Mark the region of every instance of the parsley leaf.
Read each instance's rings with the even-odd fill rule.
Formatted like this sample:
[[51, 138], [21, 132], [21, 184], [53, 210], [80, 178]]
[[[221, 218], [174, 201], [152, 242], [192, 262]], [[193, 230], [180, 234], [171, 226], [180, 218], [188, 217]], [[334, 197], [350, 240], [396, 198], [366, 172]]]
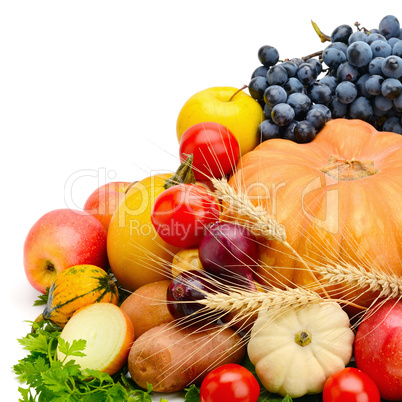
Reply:
[[73, 342], [71, 345], [62, 338], [58, 338], [58, 348], [60, 352], [67, 356], [79, 356], [81, 357], [86, 355], [81, 351], [85, 349], [86, 344], [86, 340], [81, 339], [79, 340], [73, 340]]
[[152, 386], [148, 385], [147, 390], [140, 389], [129, 376], [127, 365], [113, 376], [98, 370], [81, 369], [72, 358], [68, 362], [57, 360], [57, 347], [66, 356], [85, 356], [86, 341], [82, 339], [73, 341], [71, 344], [60, 338], [61, 328], [49, 321], [32, 322], [32, 331], [18, 341], [29, 354], [14, 365], [13, 369], [19, 381], [27, 386], [19, 388], [22, 402], [74, 402], [78, 401], [89, 402], [151, 402]]
[[185, 402], [200, 402], [200, 388], [199, 388], [193, 384], [189, 387], [184, 390], [186, 391], [185, 398]]

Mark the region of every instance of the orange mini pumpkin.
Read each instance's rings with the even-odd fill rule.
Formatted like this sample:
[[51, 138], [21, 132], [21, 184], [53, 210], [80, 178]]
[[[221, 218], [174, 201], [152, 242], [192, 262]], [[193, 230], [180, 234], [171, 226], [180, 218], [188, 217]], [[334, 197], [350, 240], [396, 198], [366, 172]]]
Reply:
[[[323, 264], [330, 263], [349, 263], [382, 272], [402, 276], [402, 136], [394, 133], [377, 132], [371, 124], [358, 120], [335, 119], [328, 122], [313, 142], [306, 144], [298, 144], [287, 140], [275, 139], [266, 141], [241, 158], [236, 172], [229, 182], [233, 187], [246, 193], [254, 205], [261, 205], [285, 228], [288, 242], [306, 261]], [[260, 250], [261, 265], [258, 269], [261, 282], [281, 286], [305, 285], [311, 283], [312, 277], [282, 243], [264, 240]], [[358, 303], [367, 305], [373, 294], [352, 286], [331, 286], [327, 283], [326, 288], [332, 295], [350, 300], [359, 296]]]

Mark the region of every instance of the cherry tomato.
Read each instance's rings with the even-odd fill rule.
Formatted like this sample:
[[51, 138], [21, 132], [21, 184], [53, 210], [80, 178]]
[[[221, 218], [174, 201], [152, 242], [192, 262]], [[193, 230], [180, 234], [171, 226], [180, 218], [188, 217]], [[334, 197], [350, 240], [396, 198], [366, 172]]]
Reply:
[[201, 241], [206, 232], [206, 227], [219, 219], [220, 208], [217, 200], [213, 194], [202, 186], [189, 184], [180, 184], [169, 188], [161, 193], [155, 200], [151, 214], [151, 221], [160, 237], [166, 242], [172, 245], [184, 248], [196, 247]]
[[357, 402], [361, 401], [370, 402], [380, 402], [380, 395], [377, 387], [373, 380], [362, 371], [352, 367], [348, 367], [334, 374], [328, 378], [324, 385], [323, 394], [323, 402]]
[[211, 371], [204, 379], [201, 385], [200, 392], [200, 398], [201, 402], [221, 402], [225, 401], [238, 402], [255, 402], [258, 400], [260, 393], [260, 387], [256, 379], [251, 372], [241, 365], [235, 364], [225, 364]]
[[210, 122], [206, 122], [196, 124], [187, 129], [181, 137], [179, 150], [181, 160], [184, 161], [187, 155], [193, 154], [193, 169], [196, 180], [208, 180], [212, 177], [216, 178], [220, 178], [230, 173], [233, 169], [239, 157], [239, 145], [237, 140], [233, 134], [224, 126], [218, 123]]

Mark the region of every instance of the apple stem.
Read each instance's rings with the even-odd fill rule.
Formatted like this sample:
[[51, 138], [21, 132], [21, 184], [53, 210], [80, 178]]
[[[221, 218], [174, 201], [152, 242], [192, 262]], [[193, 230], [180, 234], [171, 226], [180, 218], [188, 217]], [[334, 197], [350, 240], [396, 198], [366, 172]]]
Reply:
[[229, 102], [232, 101], [233, 98], [240, 92], [248, 87], [248, 85], [242, 85], [244, 86], [239, 89], [230, 97]]
[[123, 191], [125, 195], [126, 193], [127, 195], [127, 192], [131, 189], [134, 184], [138, 182], [139, 181], [134, 181], [132, 182], [125, 187]]

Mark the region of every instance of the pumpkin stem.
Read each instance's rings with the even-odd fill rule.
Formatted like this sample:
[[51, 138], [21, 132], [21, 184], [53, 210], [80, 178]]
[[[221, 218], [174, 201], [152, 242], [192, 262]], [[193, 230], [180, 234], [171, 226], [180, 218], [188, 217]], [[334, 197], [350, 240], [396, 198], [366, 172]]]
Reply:
[[295, 342], [299, 345], [303, 347], [306, 346], [311, 343], [312, 339], [311, 333], [305, 330], [304, 330], [302, 331], [301, 331], [295, 335]]
[[370, 160], [362, 161], [357, 160], [354, 158], [347, 160], [337, 155], [331, 155], [327, 165], [320, 168], [320, 171], [338, 180], [347, 181], [358, 180], [369, 176], [374, 175], [380, 172], [374, 165], [374, 161]]
[[181, 164], [173, 176], [166, 180], [164, 188], [167, 189], [181, 183], [188, 184], [194, 184], [196, 181], [192, 167], [193, 161], [193, 154], [189, 154], [191, 155], [186, 155], [187, 157], [185, 161], [181, 163]]

